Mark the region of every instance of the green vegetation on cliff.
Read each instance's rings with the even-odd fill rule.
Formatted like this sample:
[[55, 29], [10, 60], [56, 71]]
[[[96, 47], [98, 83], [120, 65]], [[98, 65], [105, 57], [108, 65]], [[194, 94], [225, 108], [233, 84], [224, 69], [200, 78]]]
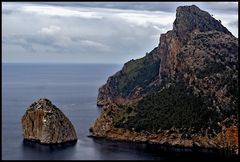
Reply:
[[210, 63], [206, 63], [206, 67], [197, 74], [197, 77], [203, 79], [201, 78], [207, 77], [215, 73], [221, 73], [225, 70], [226, 70], [225, 66], [219, 63], [215, 62], [208, 62]]
[[137, 87], [144, 87], [153, 81], [156, 80], [157, 76], [158, 76], [159, 70], [160, 61], [156, 59], [153, 59], [152, 53], [151, 53], [147, 55], [147, 56], [136, 60], [132, 60], [128, 62], [124, 65], [124, 69], [122, 71], [121, 76], [116, 86], [117, 86], [117, 90], [119, 93], [120, 91], [122, 96], [126, 97]]
[[[160, 91], [147, 96], [147, 97], [140, 101], [137, 106], [132, 108], [136, 111], [136, 116], [129, 116], [128, 120], [124, 123], [121, 121], [115, 123], [115, 127], [124, 127], [130, 129], [134, 128], [135, 131], [139, 131], [144, 130], [155, 133], [160, 130], [164, 130], [172, 128], [190, 129], [197, 132], [201, 130], [205, 130], [209, 127], [213, 128], [209, 131], [219, 132], [219, 127], [217, 124], [220, 120], [219, 114], [211, 108], [212, 104], [208, 98], [200, 96], [195, 96], [190, 89], [189, 89], [182, 83], [178, 83], [176, 84], [172, 84], [168, 87], [165, 88]], [[128, 108], [128, 113], [131, 109]]]

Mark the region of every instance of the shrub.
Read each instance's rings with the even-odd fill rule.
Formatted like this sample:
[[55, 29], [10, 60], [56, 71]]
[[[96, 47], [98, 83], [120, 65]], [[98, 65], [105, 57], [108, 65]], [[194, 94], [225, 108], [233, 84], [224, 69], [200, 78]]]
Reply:
[[129, 129], [133, 128], [137, 131], [145, 130], [156, 133], [161, 127], [162, 130], [169, 129], [173, 127], [178, 128], [191, 128], [195, 131], [199, 132], [202, 128], [206, 129], [210, 126], [217, 131], [219, 130], [218, 125], [216, 124], [219, 120], [219, 114], [215, 111], [208, 108], [212, 105], [211, 101], [207, 98], [199, 96], [194, 96], [191, 91], [192, 90], [187, 89], [185, 85], [180, 83], [175, 84], [170, 86], [170, 87], [156, 93], [149, 95], [145, 98], [139, 102], [139, 103], [136, 107], [137, 115], [129, 117], [125, 124], [118, 123], [116, 124]]

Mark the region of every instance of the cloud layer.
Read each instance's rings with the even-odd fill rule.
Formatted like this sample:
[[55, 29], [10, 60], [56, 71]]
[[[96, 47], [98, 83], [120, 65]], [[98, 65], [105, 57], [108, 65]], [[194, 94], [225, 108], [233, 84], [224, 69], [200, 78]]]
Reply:
[[[69, 3], [65, 2], [59, 3], [53, 2], [31, 3], [14, 3], [9, 2], [2, 4], [3, 21], [3, 62], [58, 62], [81, 63], [123, 63], [133, 58], [138, 58], [143, 56], [152, 49], [158, 45], [160, 34], [172, 29], [172, 24], [175, 18], [175, 11], [177, 6], [182, 5], [190, 5], [190, 2], [183, 3], [163, 2], [154, 2], [150, 3], [144, 2], [136, 3], [132, 2], [106, 3], [100, 2], [91, 3], [83, 2]], [[237, 37], [238, 33], [238, 4], [233, 2], [229, 3], [217, 2], [197, 2], [196, 5], [214, 15], [215, 19], [220, 19], [225, 26]]]

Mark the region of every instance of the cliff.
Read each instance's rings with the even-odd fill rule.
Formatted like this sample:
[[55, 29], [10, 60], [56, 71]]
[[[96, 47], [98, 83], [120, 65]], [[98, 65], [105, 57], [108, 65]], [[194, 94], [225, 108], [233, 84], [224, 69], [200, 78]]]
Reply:
[[238, 40], [222, 25], [220, 21], [216, 20], [208, 13], [199, 9], [196, 5], [190, 6], [181, 6], [177, 8], [176, 18], [173, 24], [173, 29], [164, 34], [161, 34], [159, 45], [143, 58], [127, 62], [119, 72], [109, 78], [106, 84], [99, 89], [97, 104], [103, 106], [101, 114], [91, 129], [94, 136], [108, 137], [113, 139], [136, 140], [160, 143], [167, 143], [173, 145], [191, 146], [196, 145], [200, 147], [224, 149], [238, 153], [238, 117], [237, 113], [238, 99]]
[[33, 103], [27, 110], [25, 114], [23, 115], [22, 120], [22, 130], [24, 139], [32, 141], [36, 141], [41, 143], [44, 144], [50, 144], [63, 143], [71, 141], [75, 141], [77, 140], [77, 136], [74, 127], [70, 121], [63, 113], [63, 112], [54, 105], [48, 99], [42, 98], [44, 99], [39, 99], [38, 101]]

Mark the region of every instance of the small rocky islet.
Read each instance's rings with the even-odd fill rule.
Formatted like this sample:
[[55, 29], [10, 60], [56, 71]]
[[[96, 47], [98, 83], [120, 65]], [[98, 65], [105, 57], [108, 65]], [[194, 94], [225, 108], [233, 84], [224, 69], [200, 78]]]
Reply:
[[35, 102], [29, 106], [22, 118], [22, 131], [24, 140], [37, 142], [41, 144], [60, 144], [68, 142], [76, 142], [77, 140], [77, 135], [73, 125], [70, 120], [66, 117], [62, 111], [54, 105], [53, 105], [51, 101], [45, 98], [42, 98]]

